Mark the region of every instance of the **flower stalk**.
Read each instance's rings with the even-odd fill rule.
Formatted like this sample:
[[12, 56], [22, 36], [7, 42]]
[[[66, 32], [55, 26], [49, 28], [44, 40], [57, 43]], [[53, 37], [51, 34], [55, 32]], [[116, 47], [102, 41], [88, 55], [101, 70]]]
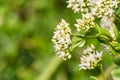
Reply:
[[103, 67], [101, 63], [100, 65], [100, 69], [102, 77], [102, 80], [106, 80], [105, 77]]

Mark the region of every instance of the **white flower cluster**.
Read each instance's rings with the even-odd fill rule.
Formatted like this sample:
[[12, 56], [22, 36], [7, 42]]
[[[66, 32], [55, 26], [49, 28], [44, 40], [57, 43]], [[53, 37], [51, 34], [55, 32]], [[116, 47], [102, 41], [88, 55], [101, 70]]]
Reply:
[[85, 1], [83, 0], [71, 0], [67, 1], [68, 5], [67, 8], [72, 8], [73, 9], [75, 13], [80, 11], [81, 12], [86, 12], [84, 13], [88, 12], [87, 4], [83, 2]]
[[69, 0], [67, 1], [68, 5], [68, 6], [66, 7], [71, 8], [75, 11], [73, 12], [81, 12], [82, 14], [82, 19], [77, 19], [76, 22], [77, 20], [77, 24], [75, 24], [75, 26], [77, 29], [77, 31], [82, 32], [86, 32], [90, 30], [90, 29], [95, 27], [94, 18], [96, 17], [101, 19], [101, 24], [100, 22], [101, 27], [106, 29], [109, 30], [110, 33], [113, 39], [117, 39], [115, 38], [115, 34], [113, 30], [112, 24], [113, 22], [108, 19], [109, 17], [113, 16], [113, 14], [118, 7], [118, 5], [119, 1], [117, 0]]
[[102, 18], [100, 17], [107, 16], [112, 16], [112, 15], [115, 11], [118, 6], [116, 5], [118, 5], [118, 1], [116, 0], [97, 0], [97, 1], [93, 7], [92, 9], [91, 7], [91, 13], [97, 17]]
[[65, 20], [62, 19], [62, 20], [57, 26], [55, 29], [54, 36], [53, 34], [52, 41], [54, 42], [55, 46], [54, 46], [56, 50], [55, 50], [57, 55], [65, 60], [71, 58], [71, 53], [70, 55], [71, 49], [71, 43], [72, 45], [71, 36], [71, 30], [69, 26], [69, 22], [68, 24]]
[[75, 25], [77, 29], [77, 31], [86, 31], [84, 32], [90, 31], [88, 30], [95, 27], [94, 18], [91, 14], [83, 14], [83, 18], [81, 19], [77, 19], [77, 24], [75, 24]]
[[99, 17], [106, 16], [110, 16], [116, 11], [114, 10], [118, 7], [117, 4], [118, 6], [118, 1], [116, 0], [69, 0], [67, 1], [68, 5], [68, 6], [66, 7], [71, 8], [75, 11], [74, 12], [91, 13], [95, 16]]
[[81, 70], [85, 70], [90, 69], [88, 70], [93, 69], [94, 69], [95, 65], [96, 67], [99, 61], [100, 63], [102, 56], [102, 52], [100, 52], [96, 51], [95, 47], [96, 46], [92, 45], [85, 50], [84, 51], [83, 56], [80, 58], [81, 62], [79, 65], [80, 69]]

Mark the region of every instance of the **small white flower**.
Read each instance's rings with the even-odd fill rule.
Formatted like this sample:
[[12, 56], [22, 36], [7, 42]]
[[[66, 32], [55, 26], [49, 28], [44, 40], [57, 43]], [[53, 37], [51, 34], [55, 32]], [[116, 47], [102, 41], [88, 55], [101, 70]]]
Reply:
[[78, 12], [88, 12], [88, 9], [86, 3], [85, 4], [84, 0], [69, 0], [67, 1], [68, 5], [67, 8], [72, 8], [76, 14], [77, 11]]
[[71, 36], [71, 30], [69, 26], [69, 22], [68, 24], [65, 20], [62, 19], [62, 20], [57, 26], [55, 29], [54, 36], [53, 34], [52, 41], [54, 42], [55, 46], [54, 45], [55, 49], [57, 55], [65, 60], [71, 58], [70, 51], [71, 53], [71, 43], [72, 45]]
[[110, 25], [111, 27], [112, 23], [105, 15], [103, 18], [101, 18], [100, 26], [103, 28], [104, 28], [108, 29]]
[[81, 32], [80, 31], [86, 32], [90, 30], [88, 29], [94, 28], [95, 27], [94, 18], [90, 13], [86, 14], [83, 14], [83, 18], [81, 19], [77, 19], [77, 24], [75, 24], [75, 25], [77, 29], [77, 31]]
[[102, 1], [103, 0], [88, 0], [89, 4], [100, 4]]
[[92, 45], [85, 50], [84, 51], [83, 55], [80, 59], [81, 63], [79, 65], [81, 71], [82, 69], [85, 70], [90, 69], [88, 70], [93, 69], [95, 68], [93, 67], [96, 67], [99, 61], [100, 62], [102, 58], [102, 52], [100, 52], [96, 51], [95, 47], [96, 46]]
[[92, 9], [91, 7], [91, 11], [93, 15], [100, 18], [104, 16], [108, 16], [108, 17], [112, 16], [116, 9], [117, 9], [118, 5], [118, 1], [116, 0], [98, 0], [94, 6], [93, 7]]

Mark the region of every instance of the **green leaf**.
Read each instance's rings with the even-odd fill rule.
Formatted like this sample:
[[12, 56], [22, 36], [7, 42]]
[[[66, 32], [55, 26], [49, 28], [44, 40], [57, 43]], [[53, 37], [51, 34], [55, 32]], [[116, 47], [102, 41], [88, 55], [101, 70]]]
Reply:
[[112, 39], [110, 32], [108, 30], [101, 28], [100, 27], [101, 35], [106, 36], [106, 38]]
[[120, 7], [119, 5], [117, 11], [116, 9], [116, 13], [120, 18]]
[[85, 39], [80, 38], [78, 39], [74, 39], [73, 42], [74, 44], [72, 46], [72, 50], [77, 47], [83, 47], [85, 45], [86, 41]]
[[111, 45], [117, 52], [120, 52], [120, 43], [116, 41], [113, 41]]
[[120, 67], [116, 66], [112, 71], [111, 73], [112, 75], [112, 79], [115, 80], [120, 80]]
[[83, 47], [85, 44], [86, 40], [82, 39], [84, 40], [82, 40], [78, 43], [81, 43], [77, 46], [79, 47]]
[[115, 49], [111, 46], [109, 46], [111, 53], [114, 55], [118, 54]]
[[99, 36], [97, 38], [100, 42], [104, 43], [109, 44], [109, 43], [112, 39], [111, 35], [108, 30], [101, 28], [100, 27], [100, 32], [101, 32]]
[[95, 27], [90, 29], [91, 30], [87, 32], [86, 35], [88, 37], [95, 37], [99, 36], [101, 31], [100, 30], [100, 26], [97, 24], [95, 24]]
[[120, 36], [119, 31], [115, 24], [111, 24], [114, 26], [112, 26], [116, 37], [118, 39], [116, 40], [120, 42]]
[[104, 43], [109, 44], [110, 40], [110, 38], [105, 35], [101, 34], [102, 35], [98, 35], [100, 36], [96, 38], [102, 43]]
[[94, 76], [90, 76], [90, 80], [100, 80], [98, 78]]
[[114, 60], [113, 60], [116, 65], [120, 66], [120, 55], [116, 55], [118, 56], [114, 57]]

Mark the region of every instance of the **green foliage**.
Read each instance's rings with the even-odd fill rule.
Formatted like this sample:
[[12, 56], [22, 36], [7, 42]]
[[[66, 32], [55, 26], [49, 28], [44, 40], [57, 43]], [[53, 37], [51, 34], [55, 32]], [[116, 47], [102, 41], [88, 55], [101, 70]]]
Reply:
[[118, 56], [114, 57], [114, 63], [118, 65], [119, 67], [120, 65], [120, 55], [116, 55]]
[[119, 6], [116, 12], [116, 13], [120, 18], [120, 6]]
[[120, 41], [120, 34], [118, 29], [114, 23], [113, 25], [113, 29], [115, 34], [118, 41], [119, 43]]
[[113, 80], [119, 80], [120, 78], [120, 67], [118, 66], [116, 67], [115, 67], [111, 73], [112, 73], [112, 76]]

